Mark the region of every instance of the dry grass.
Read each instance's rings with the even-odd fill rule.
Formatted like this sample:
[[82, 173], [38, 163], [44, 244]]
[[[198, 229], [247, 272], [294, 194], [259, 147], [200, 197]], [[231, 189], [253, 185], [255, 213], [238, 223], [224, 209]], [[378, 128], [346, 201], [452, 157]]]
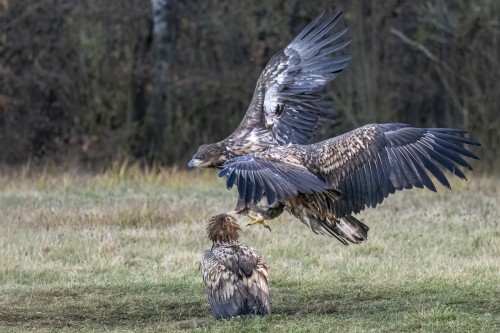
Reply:
[[212, 172], [190, 172], [156, 169], [144, 171], [135, 166], [117, 163], [114, 168], [100, 175], [84, 175], [74, 172], [11, 172], [0, 177], [0, 331], [12, 332], [33, 331], [129, 331], [146, 332], [187, 330], [200, 331], [342, 331], [361, 332], [369, 330], [392, 332], [436, 331], [472, 331], [495, 332], [500, 330], [500, 263], [499, 194], [500, 180], [471, 174], [469, 182], [455, 182], [453, 192], [440, 188], [438, 194], [422, 191], [407, 191], [392, 197], [377, 209], [368, 210], [359, 217], [371, 227], [368, 243], [358, 246], [344, 247], [333, 239], [315, 235], [288, 215], [271, 222], [273, 233], [258, 227], [244, 228], [243, 242], [257, 248], [271, 264], [272, 316], [217, 322], [211, 318], [198, 269], [201, 252], [210, 246], [204, 232], [204, 224], [210, 215], [233, 209], [235, 193], [228, 191]]

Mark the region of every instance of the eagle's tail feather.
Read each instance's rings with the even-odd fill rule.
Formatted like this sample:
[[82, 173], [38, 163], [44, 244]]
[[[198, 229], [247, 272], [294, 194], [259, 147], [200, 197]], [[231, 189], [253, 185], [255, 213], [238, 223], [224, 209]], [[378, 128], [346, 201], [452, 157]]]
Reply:
[[315, 217], [309, 216], [303, 213], [298, 216], [300, 220], [311, 228], [313, 232], [334, 237], [346, 246], [350, 243], [359, 244], [366, 240], [369, 227], [352, 216], [345, 216], [339, 219], [329, 220], [325, 221]]
[[357, 244], [364, 242], [367, 238], [367, 234], [369, 229], [366, 225], [352, 216], [348, 215], [339, 219], [330, 229], [335, 235], [333, 236], [337, 238], [341, 238], [345, 241], [343, 243], [347, 245], [346, 240], [352, 243]]

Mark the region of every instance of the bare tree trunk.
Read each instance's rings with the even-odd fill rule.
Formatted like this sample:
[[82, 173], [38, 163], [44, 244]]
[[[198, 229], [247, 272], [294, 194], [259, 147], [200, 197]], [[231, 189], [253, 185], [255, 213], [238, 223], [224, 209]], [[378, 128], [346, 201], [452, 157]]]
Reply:
[[153, 93], [146, 120], [146, 136], [149, 142], [148, 153], [148, 157], [150, 161], [161, 159], [164, 157], [164, 152], [167, 127], [172, 127], [169, 120], [172, 118], [173, 106], [172, 100], [173, 92], [173, 83], [171, 71], [171, 65], [175, 43], [175, 0], [151, 0], [153, 16], [153, 42], [154, 62]]

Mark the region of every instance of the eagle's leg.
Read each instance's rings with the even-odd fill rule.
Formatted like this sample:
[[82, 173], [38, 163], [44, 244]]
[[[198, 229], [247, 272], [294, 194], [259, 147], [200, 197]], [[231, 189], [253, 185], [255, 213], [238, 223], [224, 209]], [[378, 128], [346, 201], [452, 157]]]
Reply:
[[248, 204], [243, 200], [240, 197], [234, 210], [226, 213], [236, 218], [237, 218], [237, 215], [244, 215], [248, 216], [252, 221], [246, 225], [260, 224], [271, 231], [271, 229], [266, 220], [270, 220], [275, 218], [282, 214], [284, 210], [285, 206], [283, 203], [277, 202], [270, 206], [261, 206], [254, 204]]
[[248, 209], [246, 206], [245, 202], [239, 198], [236, 207], [234, 208], [235, 209], [226, 213], [226, 214], [231, 216], [235, 218], [236, 220], [238, 217], [238, 215], [246, 215], [248, 211]]
[[233, 210], [226, 213], [226, 214], [231, 216], [236, 219], [237, 219], [238, 215], [242, 213], [241, 212], [236, 210]]
[[[271, 231], [271, 227], [267, 224], [266, 220], [271, 220], [277, 217], [283, 213], [285, 206], [283, 203], [278, 202], [270, 206], [265, 206], [253, 205], [249, 208], [249, 212], [247, 212], [247, 216], [253, 220], [249, 225], [257, 224], [261, 224], [267, 228]], [[254, 213], [257, 215], [250, 214], [250, 212]]]
[[246, 225], [248, 226], [256, 224], [262, 224], [263, 226], [271, 231], [271, 229], [263, 217], [260, 213], [257, 213], [257, 215], [253, 215], [249, 213], [247, 208], [240, 210], [235, 210], [227, 212], [226, 214], [231, 216], [235, 218], [235, 219], [240, 215], [245, 215], [251, 219], [251, 222]]
[[270, 231], [272, 230], [260, 213], [257, 213], [257, 215], [253, 215], [249, 213], [247, 213], [247, 215], [252, 221], [246, 225], [248, 226], [256, 224], [261, 224]]

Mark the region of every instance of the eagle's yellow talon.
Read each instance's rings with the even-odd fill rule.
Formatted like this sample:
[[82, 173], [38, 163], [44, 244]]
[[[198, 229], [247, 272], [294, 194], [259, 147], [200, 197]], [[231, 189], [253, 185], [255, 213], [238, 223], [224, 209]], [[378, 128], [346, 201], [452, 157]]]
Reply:
[[260, 224], [271, 231], [271, 228], [260, 214], [255, 215], [247, 214], [247, 215], [252, 221], [246, 225], [248, 226], [256, 224]]

